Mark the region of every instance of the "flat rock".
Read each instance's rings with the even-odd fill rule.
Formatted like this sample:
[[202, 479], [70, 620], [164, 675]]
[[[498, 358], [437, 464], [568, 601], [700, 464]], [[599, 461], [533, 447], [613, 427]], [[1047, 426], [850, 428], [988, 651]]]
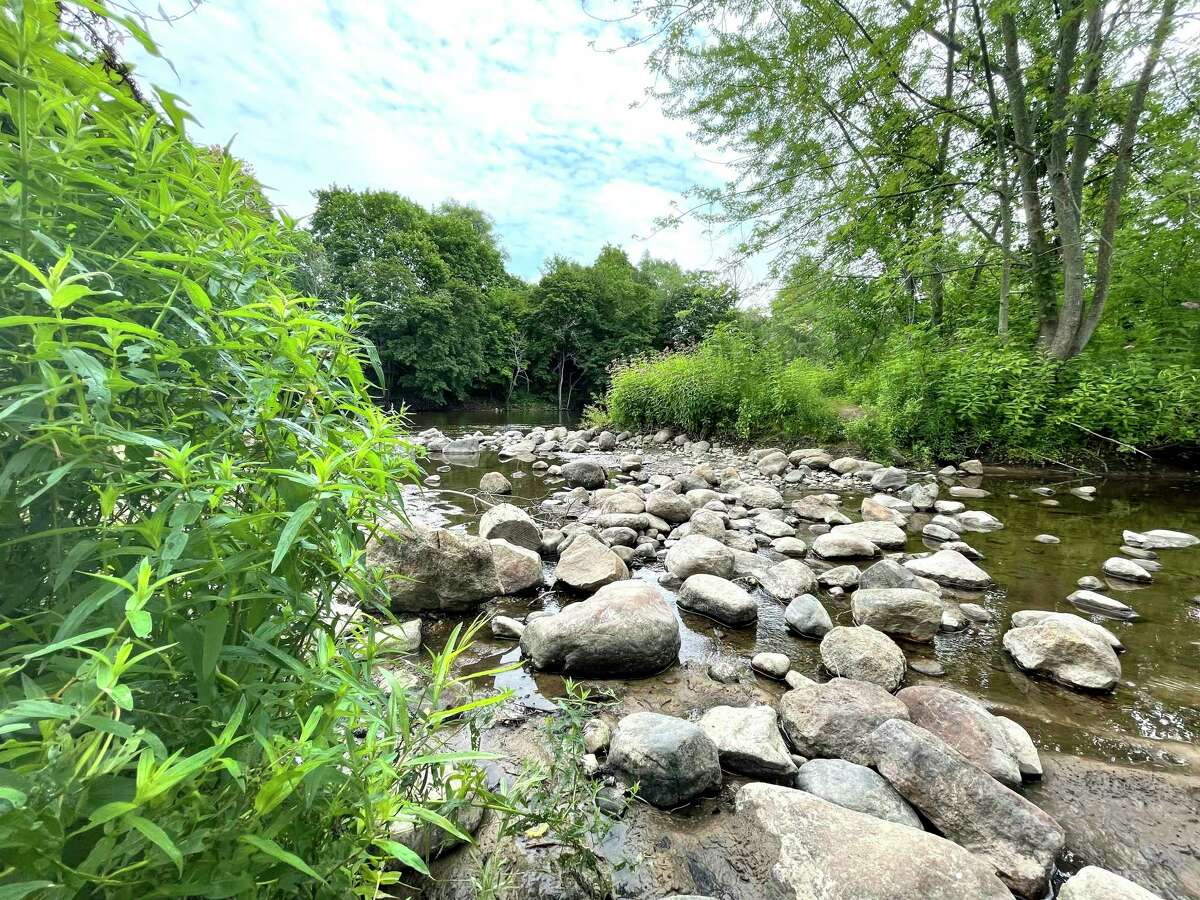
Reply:
[[629, 783], [638, 785], [638, 796], [660, 808], [672, 808], [686, 803], [699, 796], [717, 790], [722, 780], [717, 747], [698, 725], [675, 717], [652, 712], [637, 712], [626, 716], [618, 724], [609, 746], [608, 765], [616, 775]]
[[1112, 577], [1127, 581], [1138, 583], [1148, 583], [1152, 581], [1152, 574], [1140, 564], [1124, 557], [1111, 557], [1104, 562], [1102, 566], [1104, 573]]
[[859, 580], [859, 589], [878, 588], [906, 588], [924, 590], [936, 594], [940, 593], [940, 587], [936, 582], [918, 575], [906, 568], [894, 559], [882, 559], [863, 571]]
[[790, 558], [799, 559], [803, 558], [807, 552], [807, 546], [803, 541], [793, 537], [783, 537], [772, 541], [771, 548], [782, 555]]
[[847, 678], [834, 678], [825, 683], [811, 682], [801, 683], [783, 695], [779, 704], [781, 726], [792, 747], [806, 758], [839, 758], [869, 765], [871, 758], [868, 739], [876, 727], [891, 718], [908, 719], [908, 710], [904, 703], [876, 684]]
[[880, 631], [918, 642], [930, 642], [939, 629], [942, 620], [943, 604], [939, 598], [925, 591], [902, 588], [860, 589], [854, 592], [851, 598], [852, 613], [856, 624], [870, 626]]
[[851, 590], [858, 585], [861, 574], [860, 570], [852, 565], [842, 565], [827, 570], [818, 574], [817, 578], [820, 585], [826, 587], [839, 587], [845, 590]]
[[761, 586], [770, 594], [778, 599], [787, 601], [801, 595], [815, 591], [818, 584], [817, 577], [805, 563], [799, 560], [789, 559], [771, 566], [760, 579]]
[[708, 710], [699, 721], [699, 726], [716, 746], [722, 768], [739, 774], [770, 779], [790, 777], [798, 771], [779, 730], [776, 711], [770, 706], [761, 705], [750, 707], [718, 706]]
[[796, 787], [839, 806], [906, 827], [924, 830], [919, 818], [911, 807], [882, 776], [870, 768], [840, 759], [812, 759], [799, 768], [795, 780]]
[[791, 667], [790, 659], [784, 654], [773, 652], [761, 652], [754, 655], [751, 660], [751, 667], [760, 673], [776, 680], [783, 680]]
[[850, 534], [863, 538], [882, 550], [901, 550], [906, 546], [907, 536], [903, 529], [897, 525], [889, 522], [867, 521], [846, 525], [841, 525], [832, 529], [829, 536], [837, 538], [843, 535]]
[[1117, 652], [1121, 652], [1125, 649], [1119, 638], [1109, 629], [1074, 614], [1037, 610], [1023, 610], [1012, 613], [1011, 623], [1014, 629], [1039, 624], [1046, 621], [1053, 621], [1094, 635], [1107, 643]]
[[1200, 544], [1200, 538], [1193, 534], [1165, 529], [1154, 529], [1140, 533], [1125, 531], [1125, 543], [1144, 549], [1179, 549], [1191, 547]]
[[758, 782], [745, 785], [736, 793], [735, 808], [752, 833], [763, 836], [757, 842], [773, 849], [769, 867], [771, 888], [761, 895], [783, 900], [1011, 900], [1011, 896], [986, 863], [944, 838], [839, 806], [807, 792]]
[[1080, 589], [1073, 592], [1066, 599], [1073, 605], [1085, 611], [1118, 619], [1131, 619], [1137, 617], [1137, 611], [1123, 602], [1091, 590]]
[[1115, 687], [1121, 677], [1121, 666], [1115, 652], [1108, 642], [1096, 635], [1059, 621], [1047, 620], [1035, 625], [1010, 629], [1003, 637], [1003, 646], [1021, 669], [1046, 676], [1068, 687], [1091, 691], [1110, 691]]
[[655, 586], [639, 581], [622, 581], [601, 588], [589, 599], [568, 605], [556, 614], [528, 620], [521, 638], [521, 650], [536, 669], [602, 677], [655, 674], [675, 662], [682, 643], [678, 622], [670, 605]]
[[978, 590], [982, 589], [990, 585], [992, 580], [987, 573], [956, 550], [943, 549], [927, 557], [920, 557], [908, 561], [903, 565], [916, 574], [947, 586]]
[[625, 580], [629, 577], [629, 571], [624, 561], [604, 543], [588, 534], [584, 533], [575, 535], [565, 550], [561, 551], [554, 573], [557, 582], [578, 591], [593, 591], [608, 584]]
[[869, 626], [837, 626], [827, 633], [821, 641], [820, 652], [823, 665], [832, 675], [871, 682], [881, 686], [886, 690], [893, 691], [902, 683], [907, 665], [903, 652], [887, 635]]
[[677, 578], [684, 580], [696, 574], [707, 574], [727, 578], [734, 574], [734, 560], [733, 551], [723, 543], [703, 535], [693, 534], [681, 539], [667, 551], [665, 562], [667, 570]]
[[815, 537], [812, 546], [813, 552], [818, 556], [825, 559], [861, 559], [875, 557], [880, 551], [875, 544], [858, 534], [854, 533], [848, 533], [836, 534], [832, 531]]
[[1044, 897], [1052, 866], [1065, 841], [1064, 831], [1053, 819], [1029, 801], [997, 781], [929, 731], [903, 719], [892, 719], [879, 726], [869, 740], [876, 770], [943, 835], [990, 863], [1009, 888], [1022, 897]]
[[757, 602], [745, 589], [727, 579], [707, 574], [695, 574], [687, 578], [680, 589], [677, 602], [680, 607], [701, 614], [732, 627], [742, 627], [755, 621], [758, 616]]

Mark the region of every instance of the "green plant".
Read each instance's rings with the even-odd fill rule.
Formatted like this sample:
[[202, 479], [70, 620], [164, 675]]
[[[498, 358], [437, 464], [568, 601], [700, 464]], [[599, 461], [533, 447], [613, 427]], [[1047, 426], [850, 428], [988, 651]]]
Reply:
[[[366, 610], [385, 600], [365, 553], [370, 535], [384, 515], [400, 513], [398, 489], [417, 473], [401, 424], [371, 402], [374, 349], [358, 336], [362, 321], [354, 303], [332, 312], [290, 291], [300, 243], [236, 158], [189, 142], [179, 99], [160, 89], [151, 103], [60, 23], [60, 3], [28, 0], [0, 9], [0, 246], [9, 247], [0, 279], [0, 560], [8, 582], [0, 603], [0, 894], [10, 897], [365, 896], [426, 866], [395, 834], [409, 822], [457, 832], [446, 814], [483, 788], [475, 751], [449, 748], [451, 725], [469, 722], [492, 698], [455, 705], [451, 665], [474, 631], [457, 631], [428, 669], [387, 676], [369, 619], [339, 615], [338, 600]], [[89, 1], [98, 27], [123, 30], [154, 51], [138, 24]]]

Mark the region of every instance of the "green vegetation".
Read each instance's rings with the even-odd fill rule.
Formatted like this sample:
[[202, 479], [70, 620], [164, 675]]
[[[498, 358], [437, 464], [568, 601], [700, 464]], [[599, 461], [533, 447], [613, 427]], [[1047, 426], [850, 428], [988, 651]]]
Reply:
[[164, 90], [147, 96], [126, 81], [122, 67], [86, 40], [122, 31], [154, 49], [138, 26], [92, 1], [75, 13], [50, 0], [27, 0], [0, 10], [0, 246], [8, 248], [0, 272], [0, 563], [6, 579], [0, 602], [0, 895], [10, 898], [364, 896], [425, 869], [425, 861], [401, 839], [418, 827], [457, 833], [453, 812], [465, 802], [500, 802], [485, 793], [479, 755], [460, 739], [495, 697], [455, 706], [465, 687], [450, 670], [473, 632], [459, 629], [427, 667], [406, 672], [391, 662], [369, 618], [335, 614], [335, 600], [352, 610], [373, 609], [385, 597], [365, 561], [366, 540], [384, 516], [400, 512], [398, 490], [417, 470], [397, 422], [371, 402], [372, 347], [359, 336], [361, 306], [324, 304], [297, 294], [311, 242], [272, 212], [256, 182], [228, 152], [195, 146], [184, 136], [182, 103]]
[[[1200, 59], [1173, 1], [1127, 10], [1085, 0], [1053, 7], [1040, 3], [849, 4], [711, 0], [686, 6], [654, 0], [637, 6], [654, 47], [652, 63], [666, 108], [736, 159], [735, 176], [725, 188], [697, 191], [705, 219], [744, 226], [741, 253], [773, 257], [779, 289], [768, 314], [742, 313], [740, 325], [755, 347], [714, 343], [687, 355], [624, 367], [615, 378], [606, 408], [620, 424], [672, 424], [697, 432], [822, 435], [822, 430], [779, 415], [787, 401], [757, 402], [771, 378], [736, 376], [769, 358], [765, 372], [811, 372], [798, 380], [840, 406], [846, 401], [862, 407], [842, 435], [875, 451], [895, 447], [928, 457], [984, 452], [1025, 461], [1145, 452], [1192, 453], [1200, 446], [1200, 310], [1194, 288], [1200, 279], [1200, 222], [1195, 205], [1200, 163]], [[732, 372], [736, 390], [709, 372]], [[810, 399], [796, 402], [803, 411], [821, 409]]]
[[578, 405], [607, 386], [607, 369], [614, 360], [634, 354], [695, 343], [730, 316], [738, 294], [710, 273], [682, 271], [676, 264], [644, 257], [636, 267], [619, 247], [605, 247], [591, 266], [552, 257], [537, 284], [528, 284], [507, 273], [490, 217], [478, 209], [450, 202], [428, 211], [395, 193], [333, 189], [318, 191], [308, 269], [318, 272], [313, 291], [335, 303], [358, 296], [369, 319], [367, 333], [378, 348], [391, 403], [421, 406], [450, 404], [483, 398], [506, 402], [523, 395], [553, 400], [562, 408]]

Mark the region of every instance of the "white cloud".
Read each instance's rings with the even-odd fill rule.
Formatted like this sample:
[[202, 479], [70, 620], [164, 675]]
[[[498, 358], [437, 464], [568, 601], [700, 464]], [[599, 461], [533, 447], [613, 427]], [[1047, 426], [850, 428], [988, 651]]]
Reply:
[[193, 132], [204, 141], [223, 144], [236, 134], [235, 152], [252, 163], [274, 199], [296, 217], [312, 212], [312, 190], [332, 184], [395, 190], [427, 205], [449, 198], [475, 203], [494, 216], [515, 272], [534, 278], [543, 260], [556, 253], [589, 262], [606, 242], [621, 244], [636, 259], [645, 249], [690, 267], [716, 267], [729, 241], [708, 237], [696, 222], [656, 234], [654, 224], [694, 183], [717, 184], [725, 172], [688, 136], [686, 124], [668, 119], [655, 102], [643, 102], [649, 80], [643, 47], [607, 53], [593, 48], [621, 46], [619, 26], [599, 21], [571, 0], [447, 0], [415, 3], [302, 0], [206, 0], [195, 13], [152, 31], [180, 78], [159, 61], [130, 52], [145, 77], [183, 95], [202, 125]]

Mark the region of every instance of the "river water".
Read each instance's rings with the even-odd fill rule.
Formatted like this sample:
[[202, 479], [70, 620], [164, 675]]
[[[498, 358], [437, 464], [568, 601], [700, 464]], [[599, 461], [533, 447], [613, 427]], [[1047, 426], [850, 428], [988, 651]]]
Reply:
[[[1100, 575], [1103, 560], [1120, 554], [1122, 531], [1164, 528], [1200, 534], [1200, 481], [1144, 477], [1079, 478], [1050, 473], [988, 474], [983, 484], [993, 495], [967, 504], [994, 514], [1006, 525], [1002, 531], [964, 536], [986, 557], [980, 562], [997, 586], [978, 601], [993, 613], [992, 621], [955, 634], [939, 634], [932, 646], [905, 645], [909, 659], [936, 657], [946, 671], [942, 679], [909, 673], [908, 683], [942, 683], [968, 692], [1023, 723], [1041, 749], [1158, 769], [1200, 771], [1200, 752], [1194, 746], [1200, 737], [1200, 548], [1158, 551], [1161, 568], [1150, 585], [1138, 588], [1110, 580], [1109, 591], [1138, 611], [1133, 621], [1087, 616], [1116, 633], [1125, 645], [1122, 681], [1111, 695], [1085, 695], [1021, 673], [1000, 646], [1012, 612], [1023, 609], [1048, 609], [1085, 615], [1065, 601], [1082, 575]], [[530, 465], [485, 452], [465, 464], [434, 456], [425, 462], [426, 472], [440, 475], [440, 484], [410, 496], [412, 516], [470, 529], [481, 512], [470, 496], [486, 470], [502, 471], [513, 483], [512, 503], [533, 505], [561, 485], [546, 484]], [[681, 659], [711, 661], [724, 657], [745, 659], [762, 650], [784, 652], [800, 672], [815, 676], [819, 665], [818, 643], [794, 636], [784, 625], [783, 604], [763, 595], [756, 627], [735, 630], [686, 612], [679, 614], [683, 633]], [[557, 424], [554, 411], [518, 410], [412, 416], [413, 431], [436, 425], [449, 435]], [[513, 688], [519, 703], [542, 709], [561, 691], [561, 677], [519, 670], [500, 676], [497, 687]], [[470, 653], [471, 668], [490, 667], [520, 659], [514, 643], [492, 639], [486, 631]], [[506, 598], [485, 607], [484, 612], [523, 616], [536, 609], [557, 609], [566, 599], [549, 590], [536, 597]], [[852, 624], [848, 598], [820, 597], [837, 624]], [[449, 621], [426, 627], [427, 640], [434, 645], [455, 622]], [[1070, 488], [1086, 484], [1096, 486], [1093, 500], [1070, 493]], [[661, 568], [636, 569], [633, 576], [657, 582]], [[909, 535], [908, 551], [930, 549], [918, 533]], [[1054, 534], [1062, 543], [1044, 545], [1033, 540], [1038, 534]], [[1030, 489], [1052, 487], [1054, 507]], [[843, 508], [854, 514], [858, 496], [843, 501]], [[800, 489], [784, 496], [791, 500], [807, 491]]]

